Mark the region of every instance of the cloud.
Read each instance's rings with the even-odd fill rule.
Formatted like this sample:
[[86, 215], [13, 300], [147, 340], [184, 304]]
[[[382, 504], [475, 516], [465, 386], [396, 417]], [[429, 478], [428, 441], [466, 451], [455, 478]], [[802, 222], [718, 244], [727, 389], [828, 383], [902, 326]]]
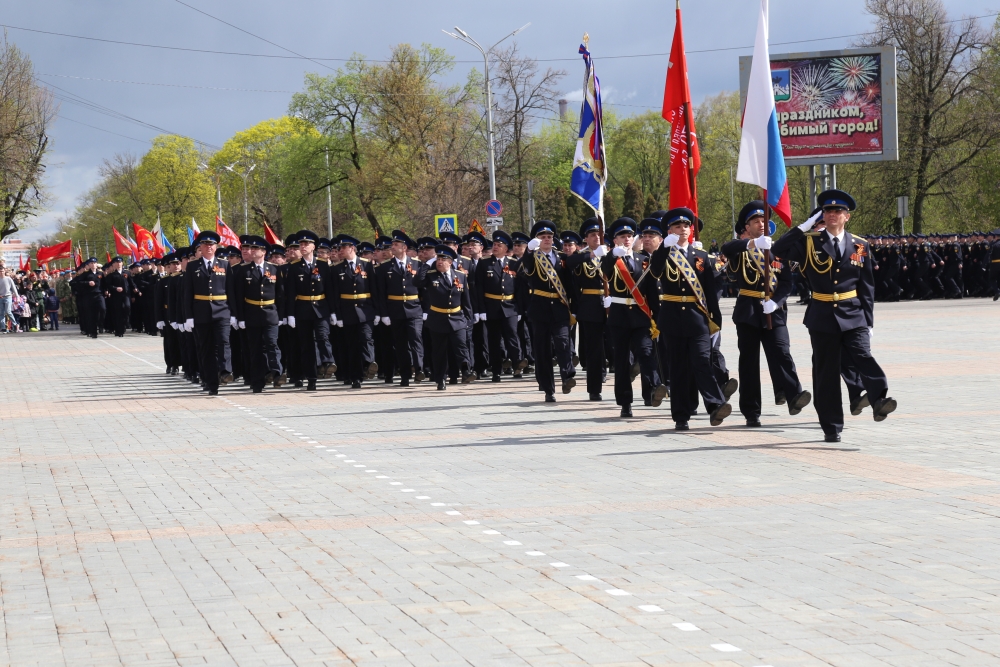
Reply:
[[29, 226], [16, 236], [25, 241], [34, 241], [54, 233], [59, 229], [59, 220], [72, 213], [79, 197], [97, 184], [100, 178], [98, 165], [99, 161], [90, 156], [62, 154], [56, 153], [47, 162], [49, 166], [46, 174], [45, 185], [51, 200], [47, 210], [29, 222]]

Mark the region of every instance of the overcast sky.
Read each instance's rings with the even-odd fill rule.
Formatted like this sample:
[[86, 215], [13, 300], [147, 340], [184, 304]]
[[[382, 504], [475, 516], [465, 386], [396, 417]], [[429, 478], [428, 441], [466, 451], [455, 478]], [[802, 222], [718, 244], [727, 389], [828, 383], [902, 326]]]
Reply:
[[[200, 13], [174, 0], [2, 0], [2, 22], [8, 26], [8, 38], [29, 54], [42, 81], [60, 95], [60, 117], [52, 129], [53, 146], [47, 182], [54, 199], [50, 210], [19, 237], [28, 241], [56, 230], [56, 219], [72, 209], [78, 197], [97, 182], [100, 162], [116, 152], [131, 151], [141, 155], [160, 131], [128, 120], [125, 116], [217, 146], [237, 131], [286, 112], [290, 94], [301, 87], [304, 72], [329, 71], [307, 60], [208, 54], [122, 45], [25, 31], [17, 27], [95, 38], [207, 50], [286, 56], [287, 52]], [[462, 82], [470, 68], [483, 66], [478, 52], [440, 32], [457, 24], [482, 43], [490, 44], [528, 21], [532, 25], [516, 37], [524, 53], [568, 71], [563, 88], [568, 93], [581, 88], [583, 66], [575, 50], [587, 31], [607, 104], [624, 114], [659, 107], [674, 24], [674, 2], [659, 0], [575, 1], [506, 0], [502, 3], [449, 0], [415, 3], [399, 0], [271, 0], [184, 0], [187, 4], [307, 57], [346, 58], [358, 52], [373, 60], [386, 57], [392, 44], [404, 42], [445, 47], [459, 60], [452, 78]], [[759, 0], [687, 0], [682, 9], [694, 99], [738, 88], [738, 58], [752, 49], [724, 50], [753, 44]], [[844, 0], [834, 3], [805, 0], [771, 0], [771, 53], [843, 48], [872, 25], [862, 0]], [[945, 0], [952, 17], [993, 15], [997, 3], [986, 0]], [[71, 94], [110, 109], [112, 116], [69, 100]], [[661, 54], [643, 57], [612, 58], [639, 54]]]

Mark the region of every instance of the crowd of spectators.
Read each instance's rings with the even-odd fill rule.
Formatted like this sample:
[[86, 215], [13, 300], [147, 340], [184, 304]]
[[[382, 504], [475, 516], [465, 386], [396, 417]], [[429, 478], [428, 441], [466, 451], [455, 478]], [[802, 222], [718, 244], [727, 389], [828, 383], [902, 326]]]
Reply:
[[70, 275], [52, 274], [45, 271], [9, 270], [0, 260], [0, 334], [36, 332], [59, 329], [60, 321], [72, 323], [76, 320], [75, 306], [68, 280]]

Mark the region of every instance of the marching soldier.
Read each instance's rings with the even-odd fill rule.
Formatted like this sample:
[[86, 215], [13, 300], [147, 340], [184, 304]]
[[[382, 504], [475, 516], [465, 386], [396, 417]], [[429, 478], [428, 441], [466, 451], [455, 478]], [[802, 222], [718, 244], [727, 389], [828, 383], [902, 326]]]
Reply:
[[185, 330], [194, 332], [199, 358], [199, 366], [202, 378], [209, 395], [218, 395], [219, 383], [227, 384], [233, 380], [231, 369], [231, 352], [229, 341], [231, 316], [227, 298], [228, 279], [231, 271], [227, 262], [215, 256], [220, 238], [217, 233], [210, 231], [201, 231], [194, 241], [200, 249], [201, 258], [188, 263], [184, 279], [184, 295], [182, 305], [184, 309]]
[[492, 371], [492, 382], [500, 382], [504, 367], [505, 354], [515, 372], [520, 374], [528, 362], [522, 358], [517, 328], [519, 314], [515, 302], [516, 279], [518, 262], [507, 257], [508, 250], [513, 244], [511, 236], [499, 229], [493, 233], [492, 257], [479, 260], [476, 270], [474, 289], [478, 312], [475, 317], [486, 328], [489, 348], [488, 357]]
[[554, 250], [555, 226], [549, 220], [535, 222], [531, 231], [532, 238], [522, 261], [523, 270], [529, 280], [531, 294], [526, 311], [531, 324], [532, 346], [537, 361], [535, 374], [539, 387], [545, 394], [545, 402], [555, 402], [555, 381], [551, 361], [554, 352], [560, 368], [563, 394], [569, 394], [576, 384], [569, 340], [569, 330], [571, 316], [569, 298], [565, 285], [569, 278], [564, 257]]
[[719, 426], [732, 410], [716, 377], [712, 363], [712, 336], [721, 330], [721, 316], [715, 284], [713, 263], [705, 252], [689, 246], [689, 233], [697, 217], [689, 208], [676, 208], [667, 212], [662, 221], [668, 232], [663, 244], [650, 258], [650, 271], [653, 277], [659, 279], [662, 290], [658, 319], [659, 329], [666, 335], [670, 358], [669, 362], [671, 411], [676, 431], [689, 430], [689, 420], [694, 408], [691, 400], [692, 386], [697, 386], [709, 413], [711, 426]]
[[92, 257], [86, 260], [73, 280], [83, 331], [89, 337], [98, 338], [98, 329], [105, 316], [105, 305], [101, 290], [100, 278], [96, 272], [97, 259]]
[[341, 263], [334, 268], [330, 293], [334, 300], [336, 326], [343, 329], [347, 360], [347, 377], [353, 389], [360, 389], [362, 381], [374, 378], [379, 370], [375, 361], [372, 328], [376, 316], [373, 294], [376, 285], [374, 272], [370, 261], [357, 256], [358, 240], [344, 234], [340, 239]]
[[[445, 244], [438, 244], [435, 249], [437, 256], [434, 269], [428, 271], [425, 277], [425, 286], [422, 304], [423, 318], [433, 340], [433, 378], [437, 384], [437, 390], [445, 390], [445, 376], [448, 371], [449, 357], [457, 360], [460, 365], [463, 383], [472, 382], [477, 378], [468, 363], [468, 353], [465, 348], [467, 323], [473, 316], [470, 285], [467, 274], [452, 269], [459, 259], [457, 251]], [[449, 354], [453, 347], [455, 353]]]
[[129, 315], [128, 300], [128, 282], [121, 272], [123, 263], [122, 257], [113, 257], [103, 279], [104, 291], [107, 301], [107, 308], [109, 327], [116, 337], [124, 337]]
[[282, 289], [288, 326], [296, 332], [299, 366], [297, 377], [307, 379], [307, 391], [316, 391], [318, 374], [324, 378], [332, 377], [336, 370], [330, 341], [331, 305], [327, 299], [331, 286], [331, 272], [328, 264], [314, 257], [314, 251], [318, 236], [310, 230], [302, 230], [296, 234], [300, 257], [287, 265]]
[[176, 375], [182, 363], [180, 340], [178, 331], [169, 320], [170, 292], [178, 288], [178, 281], [180, 262], [175, 251], [164, 256], [163, 263], [169, 272], [155, 284], [153, 296], [153, 307], [157, 315], [156, 327], [161, 332], [163, 339], [164, 360], [166, 365], [166, 373]]
[[[869, 243], [845, 230], [856, 203], [850, 195], [840, 190], [827, 190], [817, 198], [822, 209], [822, 221], [815, 215], [797, 227], [790, 230], [774, 243], [773, 250], [779, 256], [798, 263], [813, 292], [804, 320], [810, 334], [813, 350], [813, 389], [816, 393], [815, 404], [826, 442], [840, 442], [844, 422], [840, 382], [842, 353], [850, 355], [865, 387], [876, 421], [883, 421], [898, 405], [888, 394], [888, 380], [869, 350], [874, 322], [874, 279]], [[814, 230], [822, 225], [823, 231]]]
[[[286, 379], [282, 372], [278, 347], [279, 304], [284, 307], [282, 287], [278, 280], [278, 266], [264, 260], [268, 247], [266, 240], [260, 236], [249, 235], [242, 243], [241, 249], [247, 249], [250, 262], [242, 267], [241, 276], [235, 287], [235, 307], [239, 329], [244, 333], [250, 365], [247, 371], [253, 393], [262, 393], [265, 384], [274, 383], [274, 387], [280, 387]], [[303, 330], [306, 324], [304, 318], [302, 322]]]
[[578, 320], [581, 358], [587, 374], [587, 389], [590, 401], [601, 401], [606, 370], [605, 333], [605, 325], [607, 318], [607, 311], [604, 305], [605, 282], [601, 269], [601, 255], [605, 253], [600, 221], [595, 217], [587, 220], [581, 225], [580, 234], [588, 249], [583, 252], [588, 256], [577, 264], [572, 271], [575, 290], [573, 301], [576, 309], [575, 315]]
[[[415, 244], [402, 230], [393, 230], [390, 242], [391, 258], [380, 265], [375, 270], [378, 297], [376, 301], [378, 316], [391, 333], [391, 345], [395, 355], [395, 364], [400, 372], [400, 387], [408, 387], [411, 379], [421, 382], [424, 378], [423, 313], [420, 302], [420, 290], [423, 286], [428, 268], [424, 263], [407, 256], [407, 250]], [[387, 380], [391, 383], [391, 376], [387, 375]]]
[[739, 371], [741, 382], [739, 406], [748, 426], [759, 427], [762, 404], [760, 378], [760, 350], [763, 346], [775, 391], [784, 393], [790, 415], [797, 415], [811, 401], [811, 393], [802, 389], [790, 351], [790, 343], [786, 322], [787, 314], [786, 301], [791, 291], [790, 272], [784, 259], [771, 259], [765, 255], [771, 240], [764, 235], [768, 224], [765, 202], [754, 200], [745, 205], [740, 212], [735, 229], [739, 238], [723, 245], [722, 252], [728, 260], [728, 270], [735, 277], [739, 292], [733, 312], [739, 347]]

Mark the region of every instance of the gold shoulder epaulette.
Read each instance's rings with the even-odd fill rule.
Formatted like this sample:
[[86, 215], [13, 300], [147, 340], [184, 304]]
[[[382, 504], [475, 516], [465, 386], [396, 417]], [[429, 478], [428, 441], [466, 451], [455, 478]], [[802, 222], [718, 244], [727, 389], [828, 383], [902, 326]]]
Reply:
[[346, 260], [341, 259], [333, 263], [332, 266], [338, 266], [344, 262]]
[[466, 260], [471, 261], [471, 258], [466, 256], [460, 256], [462, 260], [463, 259]]
[[359, 261], [371, 263], [372, 260], [362, 257], [358, 257]]
[[806, 236], [816, 237], [820, 236], [821, 232], [815, 231], [811, 231], [803, 233]]
[[290, 264], [295, 264], [301, 262], [301, 258], [298, 258], [291, 261]]

